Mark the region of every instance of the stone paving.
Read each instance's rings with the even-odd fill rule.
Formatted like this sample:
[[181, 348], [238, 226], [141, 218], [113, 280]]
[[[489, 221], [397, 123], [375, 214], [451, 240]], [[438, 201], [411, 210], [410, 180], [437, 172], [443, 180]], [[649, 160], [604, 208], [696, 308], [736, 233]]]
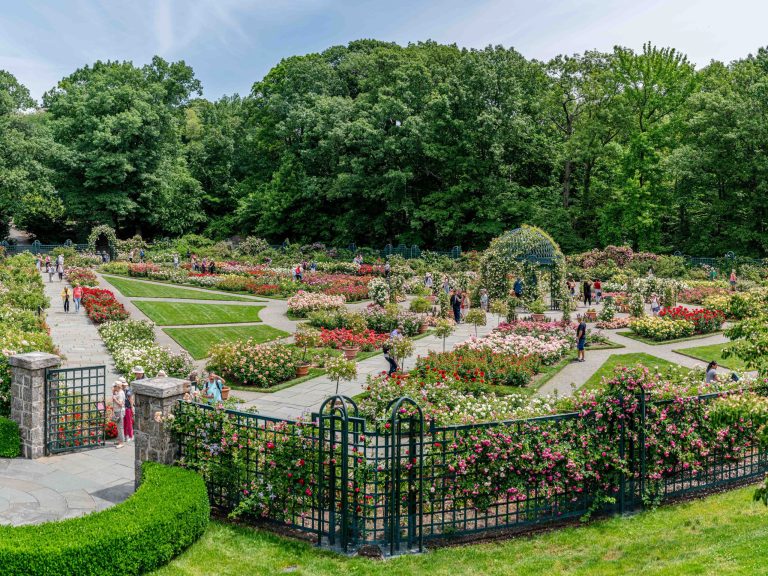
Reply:
[[36, 460], [16, 459], [0, 459], [0, 524], [15, 525], [33, 524], [75, 517], [102, 510], [126, 499], [134, 490], [134, 453], [133, 444], [127, 444], [123, 449], [117, 450], [111, 445], [102, 448], [41, 458]]

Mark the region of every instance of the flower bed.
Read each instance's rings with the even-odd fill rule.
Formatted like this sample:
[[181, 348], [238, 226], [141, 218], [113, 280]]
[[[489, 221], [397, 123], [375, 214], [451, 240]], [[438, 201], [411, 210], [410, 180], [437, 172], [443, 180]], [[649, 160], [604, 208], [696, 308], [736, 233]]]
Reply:
[[162, 269], [159, 265], [151, 263], [136, 263], [134, 264], [129, 264], [128, 269], [128, 275], [136, 277], [147, 277], [154, 273], [158, 272]]
[[684, 320], [693, 323], [694, 327], [694, 332], [698, 334], [704, 334], [716, 331], [722, 327], [725, 317], [723, 313], [717, 310], [699, 309], [690, 310], [681, 306], [673, 308], [663, 308], [659, 313], [659, 317], [667, 319], [678, 320]]
[[299, 357], [295, 348], [279, 344], [256, 344], [252, 339], [230, 343], [223, 343], [213, 346], [210, 351], [211, 357], [207, 367], [241, 385], [268, 388], [295, 378]]
[[429, 371], [436, 371], [456, 376], [464, 382], [482, 384], [522, 387], [528, 384], [534, 375], [541, 370], [541, 359], [536, 355], [520, 357], [504, 354], [497, 354], [487, 350], [457, 350], [451, 352], [439, 353], [431, 351], [427, 356], [418, 358], [414, 372], [424, 377]]
[[625, 317], [623, 318], [614, 318], [609, 321], [601, 321], [596, 324], [596, 327], [600, 329], [619, 329], [628, 328], [633, 319], [634, 318]]
[[343, 310], [345, 306], [345, 300], [344, 296], [330, 296], [323, 294], [310, 293], [300, 290], [297, 294], [288, 299], [287, 303], [289, 312], [300, 317], [304, 317], [312, 311], [329, 310]]
[[166, 372], [169, 376], [186, 378], [193, 366], [192, 358], [184, 352], [176, 354], [168, 348], [156, 344], [154, 336], [154, 325], [148, 321], [113, 321], [102, 324], [99, 328], [99, 332], [105, 345], [112, 355], [117, 369], [130, 381], [134, 378], [132, 370], [136, 365], [141, 365], [148, 376], [153, 376], [162, 370]]
[[74, 286], [79, 286], [92, 287], [98, 285], [98, 281], [95, 273], [91, 270], [87, 268], [80, 268], [72, 267], [67, 270], [67, 280]]
[[651, 340], [658, 341], [672, 340], [692, 336], [695, 332], [695, 325], [690, 321], [683, 319], [678, 319], [655, 317], [643, 317], [631, 321], [629, 327], [637, 335]]
[[681, 291], [678, 296], [679, 301], [690, 304], [702, 305], [707, 298], [714, 296], [726, 295], [729, 293], [727, 289], [721, 286], [695, 285]]
[[320, 340], [323, 346], [336, 349], [344, 347], [358, 347], [365, 351], [371, 351], [378, 348], [389, 339], [389, 335], [377, 333], [372, 330], [368, 329], [361, 332], [355, 332], [349, 329], [341, 328], [330, 330], [322, 328], [320, 335]]
[[83, 291], [82, 303], [86, 310], [88, 316], [94, 323], [99, 324], [110, 321], [123, 320], [128, 318], [129, 314], [121, 303], [117, 301], [114, 295], [111, 291], [103, 289], [85, 287]]
[[557, 334], [542, 334], [534, 336], [522, 335], [512, 332], [493, 332], [482, 338], [473, 337], [458, 346], [457, 350], [486, 351], [496, 354], [506, 354], [518, 357], [538, 356], [544, 364], [554, 364], [566, 354], [572, 347], [572, 340]]

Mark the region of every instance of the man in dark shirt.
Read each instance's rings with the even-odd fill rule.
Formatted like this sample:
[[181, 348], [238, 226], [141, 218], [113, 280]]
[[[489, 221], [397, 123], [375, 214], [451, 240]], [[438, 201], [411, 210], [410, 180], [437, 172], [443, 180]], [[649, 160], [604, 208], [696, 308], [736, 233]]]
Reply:
[[579, 317], [579, 323], [576, 331], [576, 335], [578, 340], [577, 344], [578, 358], [578, 362], [584, 362], [584, 352], [586, 341], [586, 331], [587, 327], [584, 321], [583, 317]]
[[461, 318], [461, 312], [462, 294], [460, 290], [456, 290], [451, 296], [450, 300], [450, 304], [452, 308], [454, 316], [455, 323], [459, 325]]

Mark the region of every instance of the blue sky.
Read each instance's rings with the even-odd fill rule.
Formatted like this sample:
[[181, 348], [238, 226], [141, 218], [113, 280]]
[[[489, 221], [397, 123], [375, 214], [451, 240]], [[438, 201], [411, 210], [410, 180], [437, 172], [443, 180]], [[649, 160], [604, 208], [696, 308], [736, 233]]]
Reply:
[[594, 48], [609, 51], [616, 43], [638, 49], [645, 40], [678, 48], [700, 67], [715, 59], [727, 61], [740, 58], [768, 43], [764, 25], [768, 18], [768, 2], [741, 0], [558, 0], [389, 0], [385, 1], [295, 0], [0, 0], [0, 68], [11, 72], [38, 97], [75, 69], [99, 59], [131, 60], [138, 65], [148, 62], [155, 53], [169, 60], [183, 59], [193, 67], [209, 99], [232, 93], [248, 94], [252, 85], [283, 57], [318, 51], [359, 38], [374, 38], [403, 43], [427, 39], [479, 48], [492, 44], [511, 45], [530, 58], [547, 59], [559, 53], [572, 53]]

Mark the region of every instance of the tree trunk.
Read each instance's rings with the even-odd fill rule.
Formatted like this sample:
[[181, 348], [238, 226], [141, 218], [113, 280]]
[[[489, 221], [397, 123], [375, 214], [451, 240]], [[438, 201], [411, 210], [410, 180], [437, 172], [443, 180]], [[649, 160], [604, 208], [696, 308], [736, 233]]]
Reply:
[[563, 200], [563, 204], [566, 209], [569, 207], [570, 191], [570, 181], [572, 170], [572, 162], [570, 159], [566, 159], [564, 169], [563, 185], [562, 192]]

